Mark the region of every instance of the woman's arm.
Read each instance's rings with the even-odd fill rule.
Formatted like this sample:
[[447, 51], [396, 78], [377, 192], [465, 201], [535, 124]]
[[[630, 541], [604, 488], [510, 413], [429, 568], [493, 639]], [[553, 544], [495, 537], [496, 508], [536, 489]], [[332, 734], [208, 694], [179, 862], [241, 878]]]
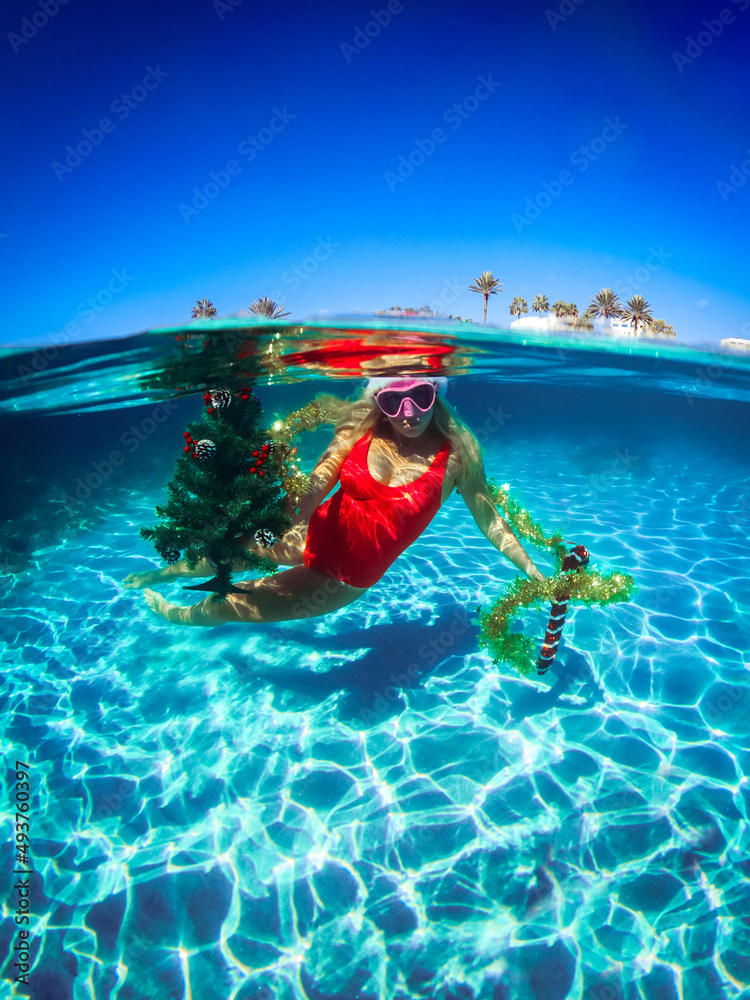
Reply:
[[508, 524], [496, 509], [486, 481], [484, 470], [481, 464], [474, 469], [462, 473], [457, 480], [456, 486], [480, 530], [496, 549], [508, 559], [518, 569], [532, 579], [541, 580], [546, 579], [526, 552]]
[[249, 552], [268, 559], [280, 565], [294, 566], [302, 564], [308, 524], [310, 519], [337, 481], [344, 461], [354, 444], [354, 436], [347, 428], [336, 436], [318, 461], [310, 476], [311, 490], [298, 498], [297, 505], [297, 513], [292, 515], [292, 523], [280, 538], [270, 547], [261, 546], [252, 535], [240, 536], [239, 541]]
[[348, 428], [336, 435], [329, 446], [318, 461], [309, 477], [311, 489], [300, 497], [297, 504], [299, 512], [293, 521], [293, 526], [308, 524], [311, 517], [334, 486], [339, 477], [341, 468], [355, 442], [353, 431]]
[[[251, 535], [240, 536], [239, 541], [252, 553], [269, 559], [281, 565], [302, 565], [307, 529], [310, 519], [337, 481], [344, 461], [354, 444], [353, 435], [346, 429], [334, 437], [332, 442], [318, 461], [310, 476], [311, 490], [300, 496], [296, 503], [297, 511], [292, 517], [292, 523], [282, 536], [270, 547], [259, 545]], [[290, 506], [294, 509], [290, 499]]]

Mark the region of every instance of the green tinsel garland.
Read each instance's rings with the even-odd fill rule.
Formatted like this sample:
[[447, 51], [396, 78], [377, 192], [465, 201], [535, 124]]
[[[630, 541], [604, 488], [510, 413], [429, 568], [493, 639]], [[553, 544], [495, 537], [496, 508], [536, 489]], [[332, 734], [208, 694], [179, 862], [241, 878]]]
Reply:
[[602, 606], [628, 601], [635, 590], [633, 578], [626, 574], [602, 574], [584, 567], [571, 572], [561, 572], [561, 565], [568, 551], [559, 532], [548, 536], [526, 510], [509, 497], [507, 484], [499, 488], [490, 482], [490, 489], [497, 506], [517, 535], [538, 547], [552, 550], [558, 564], [554, 574], [542, 581], [517, 578], [507, 587], [503, 595], [489, 611], [480, 615], [481, 644], [490, 650], [495, 663], [502, 661], [509, 663], [523, 676], [529, 676], [536, 668], [535, 643], [520, 633], [510, 631], [511, 619], [522, 608], [532, 605], [541, 608], [542, 603], [555, 603], [562, 594], [589, 607], [595, 604]]
[[508, 483], [498, 487], [491, 479], [488, 484], [495, 504], [501, 511], [515, 533], [521, 537], [530, 541], [537, 547], [551, 549], [559, 559], [561, 564], [567, 552], [562, 535], [558, 532], [546, 537], [542, 528], [532, 518], [529, 512], [518, 503], [510, 498]]

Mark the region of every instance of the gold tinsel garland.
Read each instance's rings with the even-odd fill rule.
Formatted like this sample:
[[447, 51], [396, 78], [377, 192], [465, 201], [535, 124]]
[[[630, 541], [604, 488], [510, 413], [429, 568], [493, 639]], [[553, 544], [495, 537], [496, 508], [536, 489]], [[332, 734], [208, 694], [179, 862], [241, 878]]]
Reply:
[[323, 425], [334, 423], [334, 417], [325, 401], [314, 400], [297, 410], [289, 414], [282, 420], [275, 421], [270, 430], [270, 435], [274, 443], [275, 454], [283, 470], [281, 481], [282, 488], [295, 504], [311, 489], [310, 478], [299, 469], [293, 442], [302, 432], [314, 430]]
[[562, 598], [580, 602], [587, 606], [597, 605], [604, 606], [629, 600], [635, 589], [633, 578], [626, 574], [613, 574], [605, 575], [582, 566], [571, 572], [562, 572], [562, 565], [568, 551], [559, 532], [546, 537], [543, 530], [520, 504], [510, 498], [508, 484], [498, 487], [490, 482], [490, 489], [497, 506], [517, 535], [538, 547], [552, 550], [557, 562], [557, 567], [553, 575], [541, 581], [517, 578], [507, 587], [503, 595], [489, 611], [480, 615], [481, 644], [490, 649], [494, 663], [502, 661], [510, 664], [524, 676], [531, 674], [536, 666], [535, 643], [520, 633], [510, 631], [512, 617], [521, 609], [533, 605], [540, 608], [543, 603], [556, 603]]

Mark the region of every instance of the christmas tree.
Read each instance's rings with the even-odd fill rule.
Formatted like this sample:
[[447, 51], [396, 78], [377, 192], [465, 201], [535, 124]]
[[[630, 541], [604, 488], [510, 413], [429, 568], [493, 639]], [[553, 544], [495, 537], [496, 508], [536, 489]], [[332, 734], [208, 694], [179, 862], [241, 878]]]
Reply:
[[[217, 601], [239, 590], [230, 583], [233, 564], [270, 574], [277, 569], [276, 564], [248, 550], [247, 541], [269, 547], [289, 526], [282, 480], [289, 482], [290, 448], [274, 444], [260, 422], [262, 408], [252, 390], [253, 372], [248, 370], [248, 351], [238, 360], [235, 341], [203, 328], [177, 337], [180, 352], [150, 379], [150, 387], [170, 388], [180, 394], [204, 387], [205, 416], [187, 425], [173, 478], [167, 486], [168, 502], [155, 508], [162, 522], [155, 527], [141, 529], [142, 538], [152, 541], [161, 558], [171, 565], [183, 557], [191, 570], [205, 559], [215, 568], [215, 578], [187, 589], [212, 591]], [[205, 299], [193, 309], [193, 316], [203, 320], [216, 314], [212, 304]], [[221, 378], [226, 385], [208, 389], [207, 380]]]

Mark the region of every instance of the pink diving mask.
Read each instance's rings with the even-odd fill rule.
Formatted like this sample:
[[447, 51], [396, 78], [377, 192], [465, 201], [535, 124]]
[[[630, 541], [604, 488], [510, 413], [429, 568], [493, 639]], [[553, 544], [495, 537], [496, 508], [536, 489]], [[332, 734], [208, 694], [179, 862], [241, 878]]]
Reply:
[[437, 387], [433, 382], [417, 379], [404, 379], [392, 383], [380, 390], [375, 396], [375, 400], [379, 408], [386, 416], [396, 419], [413, 416], [415, 412], [426, 413], [430, 411], [434, 404], [437, 392]]

